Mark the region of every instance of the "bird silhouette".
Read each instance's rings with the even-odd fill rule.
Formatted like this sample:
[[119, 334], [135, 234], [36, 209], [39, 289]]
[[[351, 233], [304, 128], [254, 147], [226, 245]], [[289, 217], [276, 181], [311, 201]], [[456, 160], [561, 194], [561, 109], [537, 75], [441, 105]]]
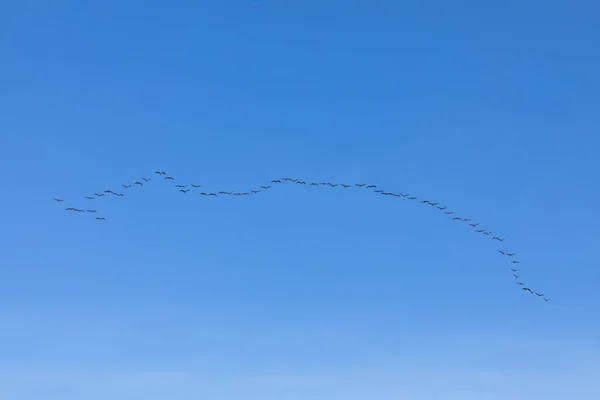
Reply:
[[438, 208], [440, 210], [444, 210], [448, 207], [441, 207], [437, 206], [436, 208]]
[[480, 233], [484, 232], [486, 230], [482, 229], [477, 229], [479, 230], [475, 230], [475, 232]]
[[525, 284], [521, 282], [516, 282], [517, 285], [522, 286]]
[[105, 217], [96, 217], [96, 220], [105, 220]]
[[520, 270], [512, 268], [511, 267], [511, 271], [516, 272], [518, 272]]
[[535, 295], [539, 297], [543, 297], [544, 295], [544, 294], [536, 292], [534, 292]]
[[261, 190], [251, 190], [251, 192], [256, 193], [254, 194], [261, 192]]
[[127, 188], [131, 187], [131, 185], [127, 185], [123, 184], [122, 186], [127, 189]]
[[367, 185], [365, 184], [361, 184], [363, 183], [359, 184], [355, 184], [355, 186], [359, 187], [363, 187]]
[[94, 210], [88, 210], [90, 209], [84, 211], [91, 213], [95, 213], [98, 211]]
[[143, 185], [142, 182], [138, 181], [134, 182], [135, 185]]
[[517, 279], [519, 278], [519, 276], [515, 274], [512, 275]]
[[53, 199], [58, 202], [63, 202], [64, 200], [63, 199], [55, 198]]
[[534, 293], [530, 288], [524, 287], [523, 286], [522, 290], [528, 291], [532, 294]]
[[262, 189], [268, 189], [272, 186], [261, 186]]
[[160, 175], [164, 175], [167, 173], [160, 171], [158, 171], [158, 170], [154, 173]]
[[370, 185], [366, 186], [366, 188], [377, 188], [377, 186], [375, 185]]
[[86, 196], [85, 199], [92, 200], [96, 199], [95, 198], [90, 196]]
[[496, 236], [491, 240], [495, 240], [502, 241], [505, 239]]
[[551, 299], [543, 297], [543, 300], [547, 302], [548, 301]]
[[147, 178], [143, 177], [142, 179], [146, 182], [148, 182], [152, 179], [151, 178]]
[[309, 186], [319, 186], [319, 183], [313, 182], [309, 184], [311, 185]]
[[515, 255], [517, 253], [506, 253], [508, 254], [506, 255], [511, 257]]
[[192, 187], [197, 188], [201, 187], [201, 185], [193, 184], [191, 184]]
[[455, 212], [447, 211], [449, 212], [444, 212], [444, 214], [449, 215], [455, 214], [453, 213]]
[[180, 188], [185, 188], [185, 185], [175, 185], [175, 187]]
[[166, 179], [164, 180], [174, 180], [174, 177], [170, 176], [168, 176], [164, 178]]
[[272, 180], [271, 183], [281, 183], [281, 180]]
[[342, 187], [347, 188], [352, 187], [350, 185], [346, 184], [341, 184]]
[[510, 263], [516, 264], [521, 262], [514, 260], [516, 261], [511, 261]]
[[93, 193], [97, 196], [100, 197], [105, 196], [105, 194], [103, 193]]
[[187, 189], [180, 189], [180, 192], [185, 193], [189, 192], [191, 190], [189, 189], [185, 190]]
[[70, 211], [75, 211], [75, 208], [71, 207], [67, 207], [69, 208], [65, 208], [65, 210]]
[[455, 220], [461, 220], [461, 218], [459, 217], [455, 217], [451, 219]]

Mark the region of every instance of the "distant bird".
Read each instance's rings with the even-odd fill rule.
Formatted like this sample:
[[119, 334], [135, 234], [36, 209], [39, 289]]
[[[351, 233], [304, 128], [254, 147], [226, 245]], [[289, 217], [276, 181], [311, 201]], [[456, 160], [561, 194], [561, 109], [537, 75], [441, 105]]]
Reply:
[[247, 192], [244, 192], [240, 194], [244, 195], [249, 195], [249, 193]]
[[504, 255], [507, 253], [503, 250], [498, 250], [498, 252]]
[[511, 271], [516, 272], [518, 272], [520, 270], [511, 268]]
[[214, 193], [210, 193], [207, 195], [211, 196], [215, 196], [218, 194]]
[[516, 282], [516, 284], [520, 286], [524, 286], [524, 283], [520, 282]]
[[133, 183], [136, 185], [144, 185], [139, 181], [137, 181]]
[[181, 189], [180, 192], [185, 193], [189, 192], [190, 190], [191, 189], [184, 190], [186, 189]]
[[100, 197], [105, 196], [105, 194], [101, 193], [93, 193], [97, 196]]
[[413, 196], [408, 198], [410, 200], [414, 200], [418, 198]]
[[363, 187], [367, 185], [365, 184], [355, 184], [355, 186], [359, 187]]
[[175, 187], [180, 188], [185, 188], [185, 185], [175, 185]]
[[193, 184], [191, 184], [192, 187], [197, 188], [201, 187], [201, 185]]
[[84, 197], [89, 200], [92, 200], [96, 198], [89, 196]]
[[337, 184], [331, 183], [327, 184], [332, 187], [335, 187], [339, 185]]
[[65, 201], [62, 199], [54, 198], [55, 201], [60, 202]]
[[201, 192], [200, 195], [208, 196], [206, 195], [209, 195], [205, 192]]
[[261, 190], [251, 190], [252, 192], [256, 194], [257, 193], [261, 192]]
[[112, 193], [115, 195], [120, 197], [124, 196], [124, 194], [118, 193]]
[[489, 235], [487, 236], [491, 235], [492, 232], [490, 231], [491, 232], [486, 232], [482, 233], [485, 235]]
[[515, 255], [517, 253], [507, 253], [507, 255], [511, 257]]
[[459, 217], [454, 217], [453, 220], [461, 220], [461, 218]]
[[123, 184], [122, 186], [127, 189], [127, 188], [131, 187], [131, 185], [127, 185]]
[[71, 207], [69, 207], [64, 210], [72, 211], [75, 211], [75, 208]]
[[155, 174], [161, 175], [165, 175], [167, 173], [160, 171], [156, 171]]
[[271, 183], [281, 183], [281, 180], [272, 180]]
[[465, 222], [471, 221], [471, 219], [467, 218], [466, 218], [461, 219]]
[[432, 206], [436, 206], [440, 203], [434, 202], [430, 202], [429, 204]]
[[384, 191], [380, 189], [376, 190], [373, 191], [376, 193], [383, 193]]
[[114, 193], [110, 190], [105, 190], [104, 193]]
[[[399, 192], [399, 195], [403, 197], [407, 197], [410, 195], [406, 193], [407, 194]], [[412, 198], [410, 199], [416, 199], [416, 197]]]
[[95, 210], [84, 210], [87, 212], [94, 213], [98, 211]]
[[512, 275], [517, 279], [519, 278], [519, 276], [515, 274]]
[[505, 239], [496, 236], [491, 240], [495, 240], [502, 241]]
[[543, 300], [547, 302], [548, 301], [551, 299], [543, 297]]
[[143, 180], [146, 182], [148, 182], [152, 179], [151, 178], [147, 178], [143, 177]]
[[167, 176], [166, 178], [165, 176], [165, 180], [173, 180], [175, 179], [171, 176]]
[[304, 181], [297, 181], [296, 183], [304, 185], [305, 184], [307, 183]]
[[377, 186], [375, 185], [370, 185], [366, 186], [366, 188], [377, 188]]
[[516, 264], [521, 262], [514, 260], [516, 261], [511, 261], [510, 263]]
[[532, 295], [534, 292], [529, 288], [523, 287], [522, 290], [529, 291]]
[[105, 218], [103, 217], [96, 217], [96, 220], [105, 220]]
[[444, 212], [444, 214], [450, 215], [454, 214], [454, 212], [448, 211], [449, 212]]
[[313, 182], [309, 184], [312, 186], [319, 186], [319, 183]]
[[471, 227], [475, 227], [479, 225], [479, 223], [474, 223], [476, 224], [469, 224]]
[[534, 292], [534, 294], [540, 297], [543, 297], [545, 295], [537, 292]]
[[479, 230], [475, 230], [475, 232], [480, 233], [484, 232], [486, 230], [482, 229], [477, 229]]
[[345, 184], [341, 184], [342, 187], [347, 188], [352, 187], [349, 185]]
[[261, 186], [262, 189], [268, 189], [272, 186]]
[[438, 208], [440, 210], [444, 210], [448, 207], [441, 207], [437, 206], [436, 208]]
[[431, 202], [427, 200], [423, 200], [423, 201], [420, 202], [423, 203], [428, 204]]
[[81, 209], [74, 209], [74, 211], [79, 212], [85, 212], [85, 210]]

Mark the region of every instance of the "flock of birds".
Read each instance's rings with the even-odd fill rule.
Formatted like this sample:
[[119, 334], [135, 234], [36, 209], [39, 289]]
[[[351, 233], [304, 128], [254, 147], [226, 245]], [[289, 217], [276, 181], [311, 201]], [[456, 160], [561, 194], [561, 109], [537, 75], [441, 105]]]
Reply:
[[[438, 210], [449, 217], [454, 221], [467, 224], [474, 232], [489, 237], [493, 240], [504, 243], [504, 238], [484, 229], [479, 228], [480, 224], [469, 218], [460, 217], [437, 202], [419, 198], [408, 193], [384, 191], [373, 184], [358, 183], [354, 184], [340, 184], [328, 182], [309, 182], [287, 177], [272, 180], [269, 185], [263, 185], [258, 188], [243, 192], [227, 191], [210, 192], [200, 191], [201, 185], [197, 184], [184, 185], [175, 183], [174, 188], [183, 194], [188, 194], [192, 189], [197, 189], [200, 196], [243, 196], [254, 195], [267, 190], [273, 186], [282, 184], [286, 182], [302, 185], [317, 186], [325, 186], [333, 188], [339, 187], [344, 190], [353, 187], [368, 189], [380, 195], [397, 197], [423, 204]], [[520, 262], [513, 258], [517, 253], [502, 249], [497, 251], [503, 256], [508, 257], [508, 262], [511, 266], [510, 270], [515, 280], [516, 285], [523, 291], [540, 298], [547, 302], [549, 298], [525, 285], [520, 279], [519, 271], [516, 267]], [[126, 194], [108, 189], [101, 192], [97, 192], [92, 196], [84, 196], [85, 200], [92, 201], [107, 196], [122, 197]], [[122, 188], [126, 190], [136, 186], [142, 186], [149, 183], [152, 179], [145, 177], [130, 184], [122, 184]], [[70, 212], [96, 214], [97, 210], [90, 208], [82, 208], [68, 207], [64, 209]], [[175, 181], [174, 177], [158, 169], [155, 173], [156, 178], [168, 181]], [[95, 220], [102, 221], [107, 219], [103, 216], [96, 216]], [[57, 202], [62, 203], [65, 199], [53, 198]]]

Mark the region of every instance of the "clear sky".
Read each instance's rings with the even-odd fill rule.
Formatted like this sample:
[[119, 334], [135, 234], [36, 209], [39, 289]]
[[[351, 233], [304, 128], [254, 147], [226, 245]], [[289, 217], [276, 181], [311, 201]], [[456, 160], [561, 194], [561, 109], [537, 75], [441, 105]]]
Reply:
[[[160, 400], [175, 399], [272, 400], [445, 399], [592, 399], [600, 396], [599, 210], [600, 139], [599, 135], [600, 5], [597, 1], [400, 1], [366, 0], [50, 1], [3, 2], [0, 13], [0, 167], [4, 189], [0, 201], [0, 398], [15, 400]], [[431, 206], [362, 189], [281, 184], [256, 195], [205, 197], [196, 192], [180, 193], [173, 185], [197, 183], [208, 191], [248, 191], [285, 176], [316, 182], [366, 183], [436, 201], [507, 240], [499, 244]], [[523, 281], [552, 299], [546, 302], [517, 288], [502, 248], [517, 252]], [[67, 206], [95, 208], [106, 220], [63, 210]], [[110, 188], [126, 196], [86, 200], [82, 197]], [[152, 174], [159, 168], [176, 177], [173, 183]], [[147, 185], [121, 188], [144, 177], [154, 178]]]

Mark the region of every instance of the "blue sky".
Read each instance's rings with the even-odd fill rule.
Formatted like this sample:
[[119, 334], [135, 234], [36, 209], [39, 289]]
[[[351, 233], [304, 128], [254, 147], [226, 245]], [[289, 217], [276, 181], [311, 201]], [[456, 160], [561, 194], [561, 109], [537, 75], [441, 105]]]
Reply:
[[[53, 399], [355, 399], [589, 399], [599, 397], [600, 353], [598, 238], [599, 104], [598, 3], [590, 1], [417, 2], [379, 1], [133, 1], [65, 2], [51, 4], [32, 0], [2, 5], [0, 25], [0, 166], [3, 176], [0, 266], [0, 397], [14, 400]], [[208, 191], [249, 190], [286, 176], [312, 181], [363, 182], [433, 200], [507, 239], [501, 246], [429, 206], [361, 190], [283, 184], [249, 197], [209, 197], [182, 192], [152, 174], [157, 168], [169, 172], [179, 184], [199, 183]], [[517, 289], [499, 247], [518, 253], [523, 280], [552, 299], [546, 303]], [[53, 196], [75, 206], [94, 205], [107, 221], [65, 211]], [[87, 200], [82, 197], [104, 189], [122, 190], [127, 196]], [[144, 187], [120, 188], [144, 177], [155, 178]]]

